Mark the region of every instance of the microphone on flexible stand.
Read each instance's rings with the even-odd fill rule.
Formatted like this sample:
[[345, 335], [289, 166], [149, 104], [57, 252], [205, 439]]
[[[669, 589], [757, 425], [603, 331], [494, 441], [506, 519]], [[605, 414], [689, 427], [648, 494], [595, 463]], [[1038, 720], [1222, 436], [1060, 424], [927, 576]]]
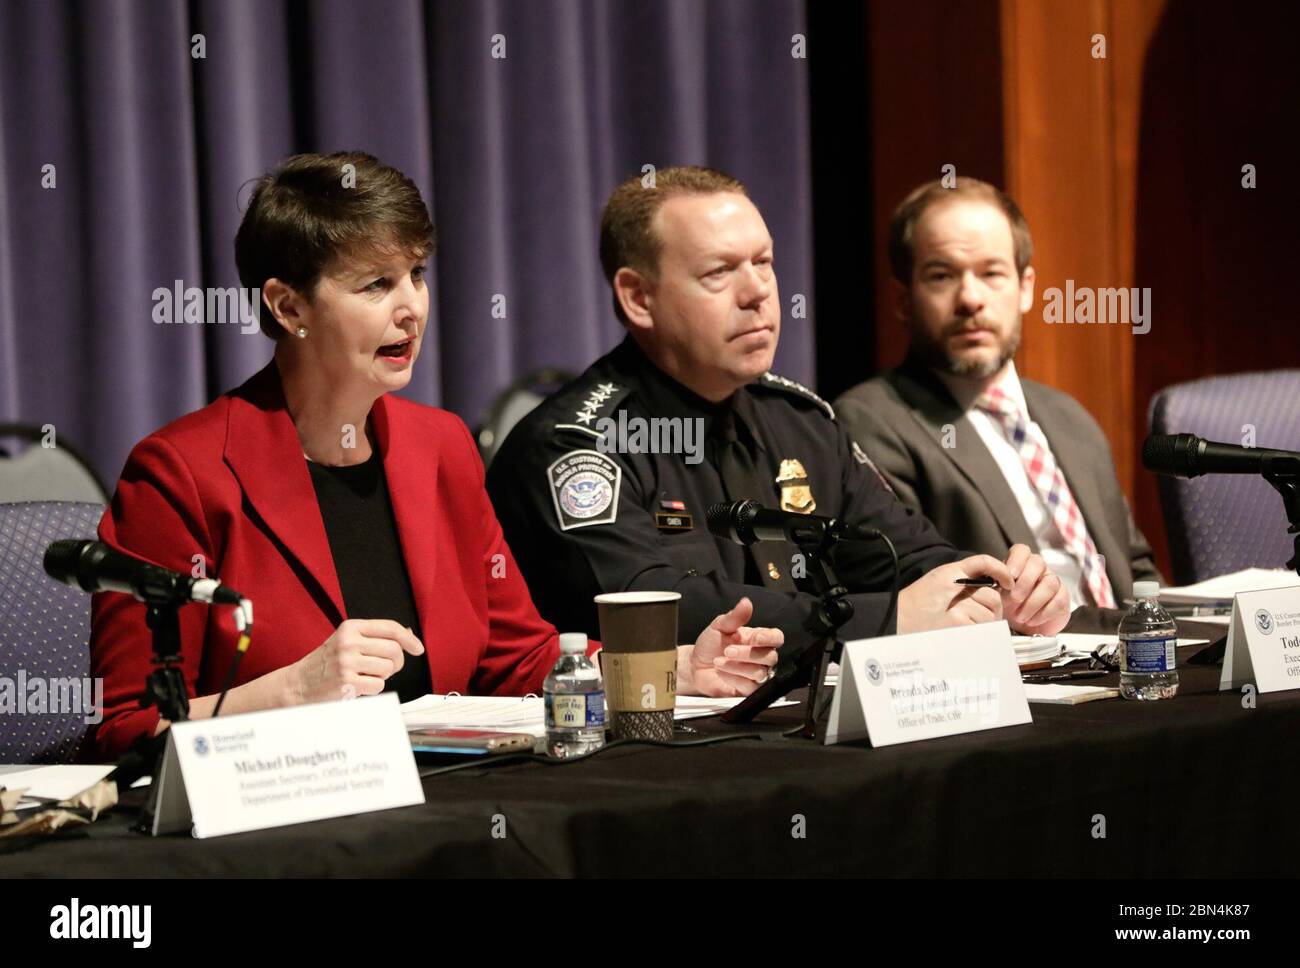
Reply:
[[810, 687], [804, 725], [799, 731], [804, 737], [817, 738], [827, 704], [819, 702], [828, 665], [839, 656], [838, 630], [853, 617], [854, 605], [847, 589], [836, 576], [830, 560], [831, 547], [842, 541], [882, 540], [892, 558], [892, 588], [888, 606], [878, 634], [882, 635], [892, 622], [897, 606], [900, 570], [897, 553], [891, 540], [882, 531], [863, 525], [851, 525], [833, 518], [767, 509], [754, 500], [714, 504], [705, 512], [708, 529], [715, 537], [747, 546], [759, 541], [788, 541], [799, 547], [808, 565], [805, 578], [818, 598], [803, 627], [817, 638], [813, 645], [795, 653], [782, 655], [771, 677], [745, 699], [720, 717], [727, 723], [746, 722], [792, 690], [806, 685]]
[[[48, 544], [43, 559], [43, 568], [51, 578], [88, 593], [111, 592], [129, 594], [146, 605], [146, 623], [152, 634], [155, 667], [148, 676], [141, 706], [157, 706], [161, 717], [172, 722], [188, 719], [189, 699], [180, 663], [181, 649], [178, 609], [189, 602], [235, 605], [234, 621], [240, 637], [212, 715], [217, 716], [236, 675], [238, 664], [250, 645], [253, 616], [252, 602], [216, 579], [191, 577], [153, 564], [94, 540], [63, 539]], [[155, 774], [167, 738], [166, 733], [138, 738], [107, 778], [123, 789], [144, 775]], [[154, 806], [152, 800], [145, 813], [151, 813]]]
[[1151, 434], [1144, 442], [1141, 456], [1144, 468], [1159, 474], [1184, 478], [1193, 478], [1205, 474], [1258, 474], [1281, 494], [1290, 525], [1287, 533], [1295, 535], [1294, 554], [1286, 566], [1300, 574], [1300, 452], [1248, 447], [1205, 440], [1191, 433], [1172, 435]]

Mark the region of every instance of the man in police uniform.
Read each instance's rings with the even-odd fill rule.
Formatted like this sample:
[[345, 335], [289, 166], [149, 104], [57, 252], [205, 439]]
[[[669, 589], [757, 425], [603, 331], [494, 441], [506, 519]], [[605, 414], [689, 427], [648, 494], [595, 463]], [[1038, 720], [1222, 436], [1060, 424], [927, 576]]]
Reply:
[[[897, 547], [901, 572], [896, 631], [906, 632], [1006, 618], [1023, 631], [1055, 633], [1068, 621], [1069, 604], [1057, 578], [1023, 545], [1012, 549], [1005, 562], [986, 555], [965, 557], [937, 533], [926, 518], [899, 503], [862, 452], [839, 427], [830, 406], [805, 387], [769, 373], [781, 324], [770, 233], [739, 181], [715, 171], [690, 166], [658, 170], [651, 185], [636, 177], [616, 188], [602, 218], [601, 260], [628, 338], [518, 423], [489, 468], [487, 485], [508, 541], [541, 613], [562, 630], [599, 634], [593, 595], [614, 590], [674, 590], [681, 593], [679, 638], [688, 641], [743, 594], [754, 600], [753, 624], [783, 628], [788, 648], [805, 646], [813, 637], [802, 627], [817, 599], [796, 588], [797, 548], [783, 542], [764, 542], [747, 548], [712, 537], [704, 522], [713, 503], [754, 499], [766, 507], [827, 516], [882, 529]], [[856, 614], [840, 635], [845, 639], [877, 634], [885, 617], [892, 570], [883, 544], [841, 543], [833, 558], [839, 576], [852, 593]], [[997, 589], [957, 585], [956, 578], [983, 576], [996, 578]]]

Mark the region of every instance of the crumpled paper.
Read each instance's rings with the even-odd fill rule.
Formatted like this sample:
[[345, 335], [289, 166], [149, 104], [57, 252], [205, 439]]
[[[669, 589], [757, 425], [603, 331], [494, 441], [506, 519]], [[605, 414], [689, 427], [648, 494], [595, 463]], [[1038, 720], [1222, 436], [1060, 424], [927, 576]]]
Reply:
[[80, 793], [53, 806], [20, 814], [14, 811], [26, 790], [6, 790], [0, 793], [0, 839], [23, 835], [52, 833], [65, 826], [93, 823], [100, 814], [118, 803], [118, 792], [116, 782], [105, 779], [99, 781]]

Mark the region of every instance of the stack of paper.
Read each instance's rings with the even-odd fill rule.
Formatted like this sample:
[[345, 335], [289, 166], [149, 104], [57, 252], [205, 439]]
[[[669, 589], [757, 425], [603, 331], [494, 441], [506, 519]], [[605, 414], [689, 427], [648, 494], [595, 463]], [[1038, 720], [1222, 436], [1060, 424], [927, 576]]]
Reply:
[[[517, 697], [478, 697], [430, 694], [400, 706], [408, 730], [429, 727], [489, 730], [530, 734], [538, 739], [545, 736], [543, 699], [537, 696]], [[718, 699], [705, 697], [677, 696], [674, 718], [678, 721], [721, 714], [739, 703], [742, 699]], [[772, 706], [793, 705], [792, 700], [780, 700]]]
[[[27, 797], [52, 799], [58, 801], [74, 797], [108, 775], [114, 768], [114, 764], [100, 765], [67, 764], [42, 766], [10, 765], [0, 766], [0, 787], [10, 790], [25, 790]], [[133, 783], [135, 787], [148, 785], [151, 777], [144, 777]], [[25, 799], [18, 808], [31, 805], [34, 801]]]
[[1119, 691], [1115, 688], [1088, 686], [1076, 686], [1052, 683], [1035, 684], [1027, 682], [1024, 687], [1027, 700], [1032, 703], [1059, 704], [1075, 704], [1097, 700], [1115, 698], [1119, 696]]
[[1234, 595], [1243, 592], [1284, 587], [1300, 586], [1300, 577], [1295, 572], [1279, 569], [1248, 568], [1234, 573], [1219, 576], [1186, 586], [1165, 588], [1161, 590], [1160, 599], [1162, 603], [1177, 604], [1191, 604], [1232, 599]]
[[1062, 647], [1057, 636], [1012, 636], [1012, 642], [1018, 665], [1024, 665], [1056, 660], [1062, 653]]

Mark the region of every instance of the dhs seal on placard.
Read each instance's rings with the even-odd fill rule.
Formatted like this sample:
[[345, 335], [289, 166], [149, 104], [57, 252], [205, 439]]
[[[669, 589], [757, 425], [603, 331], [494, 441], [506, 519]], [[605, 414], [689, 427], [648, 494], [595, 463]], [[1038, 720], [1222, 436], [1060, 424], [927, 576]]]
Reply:
[[612, 458], [593, 450], [576, 450], [563, 456], [548, 468], [547, 474], [560, 528], [564, 531], [597, 524], [614, 523], [616, 519], [618, 495], [621, 478], [621, 468]]
[[1255, 614], [1255, 623], [1258, 629], [1262, 634], [1269, 635], [1273, 631], [1275, 624], [1271, 613], [1265, 609], [1259, 609]]

